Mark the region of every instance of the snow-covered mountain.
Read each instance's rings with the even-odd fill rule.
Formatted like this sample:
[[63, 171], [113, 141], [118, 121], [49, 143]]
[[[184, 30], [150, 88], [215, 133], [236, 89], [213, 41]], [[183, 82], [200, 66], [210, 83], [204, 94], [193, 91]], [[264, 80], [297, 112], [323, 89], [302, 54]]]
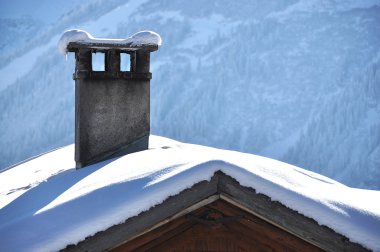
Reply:
[[164, 0], [126, 1], [89, 0], [79, 3], [73, 0], [60, 13], [60, 18], [47, 20], [42, 17], [47, 8], [26, 17], [1, 15], [11, 26], [1, 22], [1, 32], [10, 35], [0, 38], [0, 72], [2, 76], [0, 86], [0, 164], [2, 168], [42, 152], [73, 142], [74, 116], [74, 87], [72, 77], [74, 60], [71, 54], [66, 61], [58, 52], [56, 46], [59, 36], [65, 29], [78, 28], [86, 30], [96, 37], [127, 37], [140, 30], [148, 29], [158, 32], [163, 39], [163, 46], [152, 55], [151, 123], [152, 133], [188, 142], [253, 153], [275, 158], [326, 175], [350, 186], [380, 190], [380, 108], [380, 1], [367, 0], [359, 1], [327, 0], [239, 1], [168, 1]]

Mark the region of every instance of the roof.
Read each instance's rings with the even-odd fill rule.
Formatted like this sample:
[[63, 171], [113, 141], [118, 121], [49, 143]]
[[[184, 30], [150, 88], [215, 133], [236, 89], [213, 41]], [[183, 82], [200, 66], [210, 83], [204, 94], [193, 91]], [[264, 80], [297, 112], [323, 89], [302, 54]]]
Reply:
[[[306, 217], [276, 201], [272, 201], [269, 197], [258, 193], [252, 188], [241, 186], [239, 182], [218, 170], [209, 181], [202, 181], [176, 195], [170, 197], [163, 202], [140, 214], [127, 220], [123, 223], [111, 227], [105, 231], [99, 232], [74, 246], [68, 246], [64, 251], [102, 251], [116, 248], [116, 251], [146, 251], [152, 241], [157, 236], [151, 233], [158, 233], [161, 239], [170, 234], [176, 234], [181, 233], [182, 229], [178, 232], [173, 223], [181, 218], [191, 219], [196, 211], [202, 208], [213, 209], [212, 204], [230, 205], [242, 210], [236, 215], [228, 215], [228, 218], [243, 218], [243, 221], [235, 220], [236, 224], [247, 224], [247, 222], [264, 222], [278, 229], [265, 237], [272, 237], [268, 248], [258, 249], [258, 243], [254, 251], [282, 251], [286, 250], [303, 251], [351, 251], [368, 251], [359, 245], [348, 241], [345, 237], [324, 226], [320, 226], [315, 220]], [[258, 236], [257, 229], [262, 234], [267, 231], [261, 227], [254, 227], [255, 234], [247, 238], [251, 240]], [[284, 230], [295, 237], [289, 242], [286, 236], [279, 234], [278, 230]], [[187, 251], [210, 251], [203, 249], [190, 249], [186, 246]], [[303, 243], [300, 247], [295, 238], [300, 238]], [[164, 240], [173, 241], [174, 235]], [[244, 235], [248, 235], [252, 229], [247, 229]], [[211, 235], [216, 228], [207, 231]], [[278, 248], [275, 244], [286, 247]], [[177, 251], [174, 248], [169, 251]], [[168, 251], [167, 249], [157, 251]], [[251, 214], [251, 218], [246, 217]]]
[[[75, 169], [73, 145], [54, 151], [8, 170], [0, 174], [0, 237], [3, 251], [47, 250], [60, 250], [71, 244], [75, 244], [99, 232], [143, 216], [146, 211], [153, 211], [177, 196], [183, 199], [186, 190], [194, 190], [198, 184], [207, 184], [206, 188], [211, 190], [213, 181], [217, 178], [217, 193], [196, 197], [195, 201], [199, 202], [213, 196], [232, 195], [231, 188], [245, 193], [245, 200], [239, 200], [238, 194], [228, 199], [251, 211], [247, 200], [264, 197], [264, 202], [272, 202], [269, 207], [283, 207], [287, 214], [292, 213], [298, 216], [302, 215], [317, 227], [327, 226], [331, 233], [336, 232], [365, 247], [376, 251], [380, 251], [380, 242], [377, 236], [380, 230], [380, 206], [373, 200], [380, 198], [380, 192], [350, 188], [323, 176], [274, 160], [254, 155], [182, 143], [156, 136], [151, 136], [149, 150], [131, 154], [96, 164], [80, 170]], [[223, 184], [223, 179], [228, 180], [228, 184]], [[183, 206], [179, 211], [189, 206]], [[270, 213], [266, 218], [272, 218]]]

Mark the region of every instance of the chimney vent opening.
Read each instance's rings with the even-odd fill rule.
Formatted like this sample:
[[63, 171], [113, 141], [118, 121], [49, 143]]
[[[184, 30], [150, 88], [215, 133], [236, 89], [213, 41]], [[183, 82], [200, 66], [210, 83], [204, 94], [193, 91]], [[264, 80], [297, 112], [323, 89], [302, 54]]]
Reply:
[[93, 52], [92, 55], [92, 70], [95, 71], [105, 71], [105, 53], [101, 52]]
[[121, 53], [120, 56], [120, 71], [131, 71], [131, 58], [129, 53]]

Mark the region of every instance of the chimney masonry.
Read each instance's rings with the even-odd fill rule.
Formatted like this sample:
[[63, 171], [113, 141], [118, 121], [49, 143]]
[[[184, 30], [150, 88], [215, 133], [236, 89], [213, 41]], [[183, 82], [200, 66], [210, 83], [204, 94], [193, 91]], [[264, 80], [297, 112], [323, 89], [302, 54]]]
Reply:
[[[161, 43], [161, 39], [158, 34], [148, 31], [139, 32], [127, 39], [96, 39], [86, 32], [79, 30], [71, 30], [65, 32], [60, 39], [59, 46], [60, 51], [64, 53], [75, 52], [76, 66], [73, 76], [75, 83], [75, 155], [76, 167], [80, 168], [97, 162], [122, 155], [147, 149], [150, 130], [150, 80], [152, 76], [149, 71], [150, 63], [150, 53], [157, 50]], [[92, 53], [104, 53], [105, 59], [105, 71], [94, 71], [92, 65]], [[130, 56], [130, 71], [120, 71], [120, 53], [125, 53]]]

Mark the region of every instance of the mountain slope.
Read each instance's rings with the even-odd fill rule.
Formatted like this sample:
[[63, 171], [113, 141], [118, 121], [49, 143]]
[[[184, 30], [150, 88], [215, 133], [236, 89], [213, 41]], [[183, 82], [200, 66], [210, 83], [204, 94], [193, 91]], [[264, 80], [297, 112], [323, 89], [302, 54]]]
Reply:
[[[380, 189], [380, 182], [373, 177], [379, 174], [379, 147], [380, 143], [379, 126], [379, 47], [378, 25], [380, 21], [380, 1], [257, 1], [200, 1], [184, 2], [157, 0], [126, 3], [119, 1], [95, 1], [79, 5], [75, 15], [71, 14], [51, 26], [49, 30], [39, 34], [40, 42], [30, 45], [32, 54], [22, 54], [23, 62], [36, 62], [22, 70], [9, 67], [16, 64], [17, 57], [12, 58], [0, 71], [8, 76], [0, 84], [0, 108], [2, 112], [0, 120], [0, 166], [4, 167], [33, 155], [73, 141], [74, 95], [72, 76], [74, 61], [71, 55], [67, 61], [58, 55], [55, 45], [60, 32], [69, 27], [83, 28], [96, 37], [127, 37], [139, 30], [149, 29], [157, 32], [163, 37], [163, 45], [152, 57], [152, 132], [183, 141], [265, 155], [322, 173], [349, 185], [366, 188]], [[16, 78], [13, 72], [18, 72], [20, 79]]]

